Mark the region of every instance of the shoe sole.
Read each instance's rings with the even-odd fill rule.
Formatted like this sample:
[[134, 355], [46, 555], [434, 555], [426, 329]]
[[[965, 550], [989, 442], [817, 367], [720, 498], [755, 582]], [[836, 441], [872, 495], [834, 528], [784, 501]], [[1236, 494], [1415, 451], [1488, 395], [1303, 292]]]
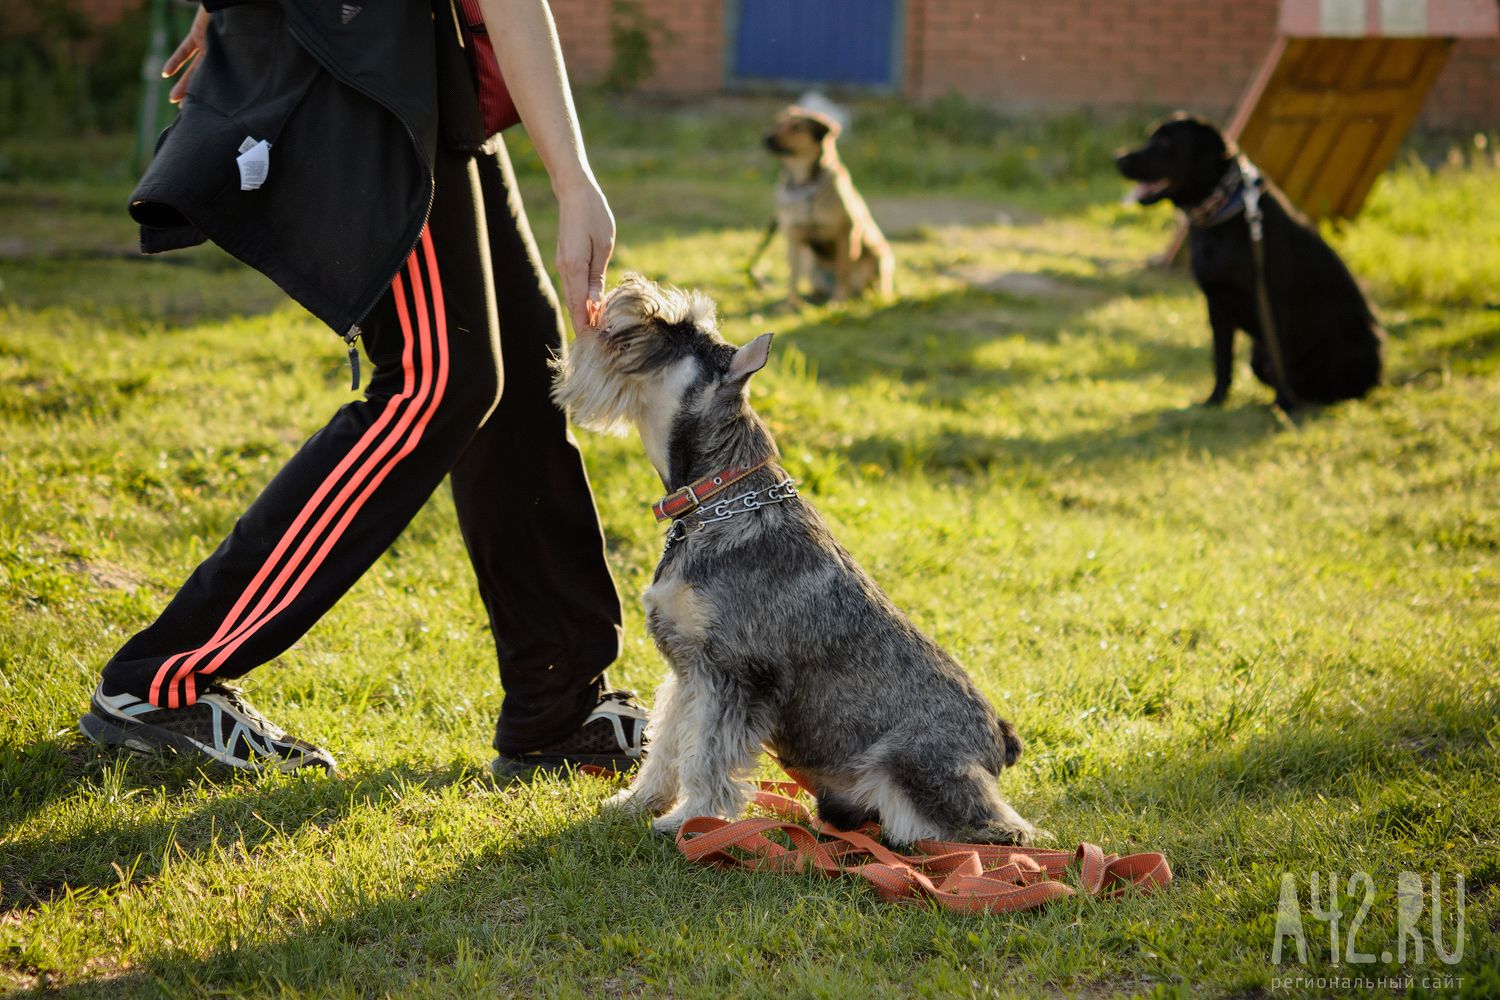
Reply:
[[[78, 727], [83, 736], [100, 747], [118, 747], [142, 754], [152, 754], [170, 750], [205, 759], [218, 766], [235, 770], [259, 770], [262, 765], [224, 757], [188, 737], [148, 724], [132, 722], [125, 726], [98, 710], [98, 705], [91, 705], [92, 710], [80, 718]], [[331, 774], [337, 772], [320, 761], [309, 760], [304, 762], [281, 761], [275, 768], [287, 773], [306, 767], [322, 767]]]
[[78, 728], [84, 737], [100, 747], [120, 747], [139, 753], [150, 753], [170, 747], [151, 743], [130, 735], [125, 729], [111, 723], [90, 711], [80, 718]]

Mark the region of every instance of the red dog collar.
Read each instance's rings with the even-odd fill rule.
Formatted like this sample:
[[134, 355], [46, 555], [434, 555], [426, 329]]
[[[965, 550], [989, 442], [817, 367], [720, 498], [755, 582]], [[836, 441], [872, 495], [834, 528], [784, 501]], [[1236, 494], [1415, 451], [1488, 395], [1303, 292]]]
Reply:
[[677, 518], [699, 507], [703, 502], [769, 464], [772, 460], [770, 456], [752, 465], [734, 465], [683, 487], [656, 501], [651, 508], [658, 522]]

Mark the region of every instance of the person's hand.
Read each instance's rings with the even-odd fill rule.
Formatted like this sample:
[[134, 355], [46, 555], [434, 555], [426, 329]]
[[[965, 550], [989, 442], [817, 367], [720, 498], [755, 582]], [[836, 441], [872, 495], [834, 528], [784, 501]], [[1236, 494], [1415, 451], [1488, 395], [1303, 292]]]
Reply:
[[180, 103], [186, 94], [189, 83], [199, 63], [197, 56], [201, 53], [210, 16], [207, 10], [200, 6], [187, 34], [176, 49], [163, 65], [161, 73], [165, 79], [183, 70], [182, 74], [169, 93], [169, 101], [174, 104]]
[[615, 236], [615, 223], [608, 205], [596, 182], [589, 178], [558, 194], [560, 215], [556, 264], [562, 282], [565, 304], [576, 335], [597, 326], [607, 266], [613, 251]]

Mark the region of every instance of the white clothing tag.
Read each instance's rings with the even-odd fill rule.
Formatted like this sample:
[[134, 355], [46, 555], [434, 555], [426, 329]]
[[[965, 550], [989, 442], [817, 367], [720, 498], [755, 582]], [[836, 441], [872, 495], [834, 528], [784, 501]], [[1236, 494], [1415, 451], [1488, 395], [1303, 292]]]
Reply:
[[272, 145], [266, 140], [256, 140], [248, 136], [240, 145], [237, 160], [240, 175], [242, 191], [256, 190], [264, 184], [269, 170], [269, 153]]

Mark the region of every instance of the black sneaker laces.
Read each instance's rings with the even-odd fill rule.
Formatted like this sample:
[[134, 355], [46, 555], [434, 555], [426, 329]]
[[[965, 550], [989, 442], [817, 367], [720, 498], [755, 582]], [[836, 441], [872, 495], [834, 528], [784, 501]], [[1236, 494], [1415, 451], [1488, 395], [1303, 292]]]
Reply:
[[262, 726], [272, 735], [282, 732], [281, 729], [264, 716], [248, 702], [240, 688], [221, 680], [211, 680], [204, 687], [203, 694], [211, 693], [219, 696], [239, 713]]

